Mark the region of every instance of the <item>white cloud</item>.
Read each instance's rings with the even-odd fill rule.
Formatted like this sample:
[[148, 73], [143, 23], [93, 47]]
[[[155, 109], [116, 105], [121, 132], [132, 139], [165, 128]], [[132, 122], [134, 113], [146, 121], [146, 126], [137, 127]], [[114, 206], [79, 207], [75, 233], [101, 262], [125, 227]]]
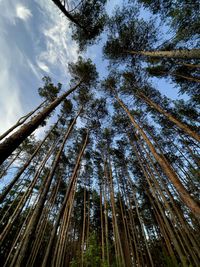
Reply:
[[41, 80], [42, 76], [40, 72], [39, 71], [38, 67], [36, 66], [27, 58], [27, 60], [26, 58], [27, 64], [30, 69], [38, 80]]
[[37, 64], [42, 71], [43, 69], [43, 71], [48, 73], [49, 71], [50, 73], [49, 67], [44, 63], [40, 61], [38, 61]]
[[[78, 56], [77, 51], [77, 45], [71, 39], [71, 34], [68, 20], [61, 14], [57, 8], [51, 1], [47, 0], [34, 1], [30, 0], [14, 0], [0, 0], [0, 8], [4, 11], [0, 19], [0, 28], [3, 29], [0, 33], [0, 50], [3, 51], [0, 55], [0, 135], [10, 127], [22, 116], [34, 108], [37, 104], [36, 100], [37, 96], [36, 88], [42, 76], [47, 72], [54, 79], [62, 83], [66, 83], [69, 76], [67, 69], [68, 63], [76, 60]], [[34, 28], [30, 33], [27, 27], [19, 28], [22, 25], [17, 23], [17, 18], [24, 21], [28, 21], [32, 17], [31, 23], [26, 23], [25, 26], [30, 25], [34, 22]], [[13, 37], [12, 34], [16, 29], [27, 38], [31, 38], [24, 41], [24, 38], [15, 39], [17, 35]], [[33, 15], [29, 7], [33, 4], [40, 8], [40, 12], [35, 9]], [[7, 28], [8, 23], [11, 24], [12, 30]], [[40, 23], [37, 22], [39, 16]], [[40, 135], [40, 131], [36, 135]]]
[[0, 55], [0, 63], [1, 61], [0, 68], [0, 133], [2, 133], [7, 130], [10, 126], [14, 124], [19, 117], [23, 114], [20, 98], [20, 87], [18, 82], [14, 75], [10, 73], [12, 61], [12, 57], [11, 59], [9, 48], [8, 50], [7, 47], [6, 43], [1, 40], [0, 41], [0, 46], [2, 50], [3, 48], [4, 53]]
[[37, 62], [39, 67], [43, 70], [51, 74], [52, 72], [51, 70], [55, 68], [55, 67], [59, 69], [61, 75], [66, 78], [66, 75], [68, 78], [68, 63], [77, 60], [78, 54], [78, 47], [76, 43], [71, 39], [71, 30], [69, 27], [69, 21], [60, 13], [58, 9], [51, 1], [45, 0], [40, 0], [39, 4], [44, 17], [48, 17], [48, 20], [44, 20], [44, 24], [41, 26], [44, 39], [45, 39], [46, 49], [40, 52], [38, 56]]
[[16, 17], [17, 17], [25, 21], [27, 21], [31, 16], [32, 18], [32, 14], [31, 12], [28, 8], [21, 4], [17, 4], [16, 7]]

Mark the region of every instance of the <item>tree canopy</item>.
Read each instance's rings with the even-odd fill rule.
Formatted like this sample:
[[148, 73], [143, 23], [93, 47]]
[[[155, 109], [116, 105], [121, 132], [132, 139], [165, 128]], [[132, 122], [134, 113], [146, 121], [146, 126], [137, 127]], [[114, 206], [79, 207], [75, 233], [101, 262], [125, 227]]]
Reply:
[[[43, 85], [38, 90], [38, 94], [44, 100], [40, 105], [18, 120], [13, 126], [0, 136], [0, 178], [2, 182], [0, 186], [0, 262], [3, 267], [80, 267], [155, 267], [182, 267], [200, 266], [200, 237], [199, 166], [200, 160], [199, 105], [200, 59], [198, 1], [169, 1], [129, 0], [121, 2], [110, 12], [108, 3], [104, 0], [87, 0], [71, 1], [51, 0], [70, 22], [72, 38], [79, 44], [79, 55], [77, 60], [68, 63], [69, 78], [67, 84], [55, 83], [53, 78], [46, 76], [42, 79]], [[102, 58], [89, 58], [91, 50], [86, 50], [94, 44], [102, 50]], [[39, 128], [41, 135], [35, 134]], [[107, 69], [103, 70], [106, 61]], [[163, 34], [167, 28], [169, 33]]]

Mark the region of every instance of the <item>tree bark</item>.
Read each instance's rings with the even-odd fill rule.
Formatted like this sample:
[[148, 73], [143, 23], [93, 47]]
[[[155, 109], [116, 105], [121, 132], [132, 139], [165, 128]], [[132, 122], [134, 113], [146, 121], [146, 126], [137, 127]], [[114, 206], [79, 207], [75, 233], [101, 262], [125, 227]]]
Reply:
[[60, 222], [61, 217], [63, 214], [65, 207], [67, 204], [71, 191], [72, 188], [76, 180], [76, 175], [80, 165], [80, 162], [81, 160], [87, 144], [88, 138], [88, 131], [87, 133], [84, 142], [83, 146], [80, 152], [74, 169], [71, 177], [69, 186], [65, 195], [65, 197], [61, 207], [55, 223], [54, 228], [51, 234], [51, 235], [46, 252], [42, 263], [41, 267], [46, 267], [50, 252], [52, 247], [56, 232]]
[[55, 142], [50, 148], [46, 155], [39, 166], [30, 184], [27, 188], [25, 192], [22, 196], [15, 210], [12, 215], [11, 215], [7, 224], [0, 235], [0, 244], [2, 243], [8, 233], [10, 229], [13, 225], [21, 212], [26, 202], [32, 193], [33, 190], [43, 169], [47, 161], [55, 148]]
[[180, 50], [162, 51], [133, 51], [125, 50], [128, 54], [149, 56], [150, 57], [168, 58], [191, 59], [200, 59], [200, 49], [193, 49], [189, 50]]
[[37, 154], [40, 149], [49, 136], [50, 134], [57, 125], [60, 119], [60, 117], [57, 122], [55, 124], [42, 141], [37, 147], [33, 153], [30, 157], [25, 163], [19, 170], [12, 181], [10, 183], [3, 191], [0, 195], [0, 205], [2, 202], [10, 191], [14, 185], [18, 180], [29, 165], [33, 159]]
[[26, 229], [24, 241], [20, 249], [20, 252], [16, 262], [15, 267], [23, 267], [25, 262], [25, 260], [29, 251], [32, 240], [33, 239], [35, 234], [35, 230], [37, 226], [37, 224], [42, 212], [50, 186], [60, 158], [62, 152], [64, 148], [66, 142], [80, 113], [81, 109], [70, 125], [63, 139], [63, 141], [56, 156], [51, 170], [47, 178], [44, 182], [44, 189], [41, 194], [37, 204], [35, 208], [34, 212], [29, 224]]
[[21, 125], [29, 118], [38, 110], [46, 103], [46, 100], [42, 102], [37, 108], [26, 115], [22, 117], [17, 121], [15, 125], [14, 125], [5, 132], [0, 136], [0, 140], [2, 140], [4, 138], [16, 128]]
[[157, 111], [165, 116], [169, 121], [173, 122], [173, 123], [187, 134], [193, 138], [197, 141], [200, 142], [200, 136], [195, 132], [188, 127], [188, 126], [177, 119], [169, 113], [164, 110], [158, 105], [149, 98], [142, 93], [137, 93], [137, 96], [143, 100], [150, 106], [157, 110]]
[[200, 206], [190, 195], [180, 181], [177, 175], [172, 168], [163, 155], [159, 154], [145, 133], [141, 128], [136, 122], [134, 118], [130, 113], [126, 106], [124, 104], [117, 96], [114, 97], [127, 114], [134, 127], [138, 130], [140, 134], [148, 146], [151, 152], [161, 167], [163, 171], [169, 178], [179, 194], [184, 203], [188, 206], [196, 217], [199, 218], [200, 216]]
[[0, 144], [0, 166], [7, 158], [30, 134], [34, 132], [37, 128], [53, 110], [71, 93], [76, 90], [81, 83], [80, 81], [76, 86], [66, 92], [56, 99], [46, 107], [40, 113], [33, 117], [31, 121], [25, 124], [19, 129]]

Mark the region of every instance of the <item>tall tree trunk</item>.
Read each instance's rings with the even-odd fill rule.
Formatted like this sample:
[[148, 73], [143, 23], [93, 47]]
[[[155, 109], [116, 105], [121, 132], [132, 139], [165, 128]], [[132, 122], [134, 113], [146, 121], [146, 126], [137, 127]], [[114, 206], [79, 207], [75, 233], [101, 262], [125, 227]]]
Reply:
[[104, 240], [104, 225], [103, 216], [102, 201], [102, 186], [100, 183], [100, 210], [101, 226], [101, 252], [103, 253], [101, 253], [103, 264], [105, 263], [105, 255]]
[[10, 228], [14, 225], [15, 222], [22, 210], [26, 202], [31, 195], [33, 190], [44, 167], [47, 161], [55, 148], [55, 142], [50, 148], [46, 155], [39, 166], [30, 184], [27, 188], [25, 192], [22, 196], [15, 210], [10, 217], [8, 222], [7, 224], [0, 235], [0, 243], [2, 243], [6, 236], [9, 232]]
[[65, 206], [62, 217], [62, 221], [59, 228], [59, 231], [57, 240], [56, 245], [53, 250], [54, 251], [51, 263], [51, 266], [56, 267], [64, 266], [64, 263], [66, 256], [68, 233], [69, 224], [71, 216], [72, 209], [73, 205], [76, 188], [77, 183], [77, 179], [79, 175], [80, 169], [80, 167], [76, 175], [75, 181], [70, 191], [70, 193], [67, 204]]
[[5, 176], [7, 172], [10, 167], [15, 161], [19, 156], [21, 154], [22, 150], [23, 149], [19, 149], [19, 151], [15, 154], [17, 155], [13, 155], [13, 157], [9, 163], [4, 170], [2, 174], [1, 172], [0, 179], [4, 177], [4, 174]]
[[133, 125], [138, 131], [148, 146], [151, 152], [161, 167], [163, 171], [171, 181], [185, 204], [190, 208], [194, 215], [198, 218], [200, 217], [200, 206], [190, 195], [180, 181], [177, 175], [166, 159], [162, 154], [157, 153], [156, 149], [155, 148], [145, 133], [142, 129], [136, 122], [134, 118], [129, 111], [122, 101], [117, 97], [119, 96], [115, 96], [115, 97], [117, 101], [127, 114], [129, 118]]
[[137, 199], [135, 195], [135, 192], [133, 192], [133, 199], [135, 204], [136, 210], [137, 215], [140, 223], [142, 232], [144, 239], [145, 244], [149, 258], [150, 262], [150, 265], [153, 267], [154, 265], [151, 254], [149, 248], [149, 247], [146, 236], [144, 228], [144, 226], [142, 218], [140, 215], [138, 206]]
[[110, 157], [108, 160], [108, 170], [109, 174], [108, 175], [108, 179], [110, 191], [111, 207], [112, 211], [113, 229], [115, 237], [116, 247], [117, 251], [117, 255], [116, 255], [119, 261], [119, 266], [123, 266], [123, 267], [127, 266], [125, 264], [124, 254], [122, 248], [121, 239], [119, 234], [119, 230], [117, 220], [115, 205], [114, 192], [113, 179], [111, 162], [110, 161]]
[[[110, 262], [109, 249], [108, 231], [108, 216], [107, 201], [107, 195], [105, 183], [103, 187], [103, 191], [102, 194], [103, 192], [104, 205], [104, 209], [105, 225], [105, 231], [106, 247], [106, 258], [107, 266], [110, 266]], [[105, 161], [104, 163], [104, 174], [106, 178], [105, 169]]]
[[33, 153], [30, 157], [25, 163], [19, 170], [13, 179], [8, 186], [5, 187], [3, 191], [0, 195], [0, 203], [2, 203], [2, 202], [10, 191], [14, 185], [18, 180], [27, 168], [33, 159], [37, 154], [40, 149], [47, 139], [52, 131], [54, 130], [58, 123], [60, 119], [60, 117], [57, 122], [56, 122], [52, 128], [47, 134], [40, 144], [37, 147]]
[[32, 240], [34, 237], [36, 228], [44, 206], [49, 189], [51, 185], [52, 181], [54, 175], [60, 159], [61, 154], [64, 148], [66, 142], [72, 130], [74, 125], [76, 122], [78, 116], [79, 116], [82, 109], [81, 109], [68, 128], [68, 129], [63, 139], [63, 141], [61, 145], [53, 163], [53, 165], [47, 178], [44, 182], [44, 189], [41, 194], [39, 198], [38, 202], [36, 206], [32, 217], [30, 222], [27, 227], [23, 244], [21, 245], [20, 252], [17, 259], [15, 266], [16, 267], [23, 267], [32, 242]]
[[81, 160], [87, 144], [88, 138], [88, 130], [81, 150], [78, 156], [75, 167], [73, 171], [72, 175], [70, 179], [70, 183], [65, 195], [65, 197], [61, 207], [55, 223], [53, 231], [51, 233], [50, 239], [48, 245], [43, 261], [41, 267], [46, 267], [53, 243], [56, 233], [58, 227], [65, 208], [67, 204], [71, 191], [76, 180], [78, 169], [79, 169]]
[[180, 50], [162, 51], [132, 51], [126, 50], [124, 51], [130, 54], [137, 55], [142, 55], [152, 57], [167, 58], [171, 58], [188, 59], [200, 59], [200, 49], [193, 49], [189, 50]]
[[[149, 161], [154, 169], [158, 177], [160, 178], [160, 176], [156, 169], [156, 167], [151, 158], [148, 152], [146, 150], [147, 157], [146, 164], [144, 164], [149, 173], [157, 191], [158, 191], [160, 196], [163, 201], [165, 208], [165, 210], [168, 210], [171, 215], [171, 220], [173, 225], [179, 225], [179, 222], [178, 221], [176, 215], [169, 204], [168, 205], [168, 200], [163, 192], [163, 191], [154, 174], [150, 167], [148, 165], [147, 161]], [[174, 228], [177, 238], [179, 241], [180, 244], [181, 242], [181, 236], [185, 243], [182, 247], [184, 251], [185, 249], [188, 251], [185, 251], [185, 255], [187, 255], [189, 251], [191, 257], [196, 265], [198, 265], [198, 259], [197, 259], [195, 254], [194, 253], [192, 248], [191, 250], [191, 245], [186, 238], [185, 233], [181, 227], [179, 226], [178, 229], [175, 226]], [[172, 198], [172, 206], [174, 209], [175, 204]], [[167, 191], [166, 191], [167, 193], [169, 192]], [[179, 230], [181, 231], [176, 231]]]
[[86, 188], [84, 185], [84, 207], [83, 220], [83, 224], [82, 235], [81, 250], [81, 266], [83, 267], [84, 265], [84, 247], [85, 241], [84, 243], [85, 239], [85, 233], [86, 217]]
[[9, 134], [15, 129], [19, 126], [21, 125], [29, 118], [38, 110], [47, 102], [46, 100], [42, 102], [37, 108], [26, 115], [20, 118], [14, 125], [1, 135], [0, 136], [0, 140], [1, 140], [7, 136]]
[[[179, 223], [167, 200], [165, 195], [162, 190], [159, 183], [158, 184], [158, 180], [162, 181], [154, 163], [149, 154], [142, 144], [138, 138], [138, 141], [145, 151], [147, 155], [147, 159], [144, 158], [142, 151], [140, 151], [140, 155], [139, 155], [135, 145], [132, 143], [133, 148], [138, 159], [139, 163], [146, 178], [150, 188], [153, 193], [153, 195], [157, 201], [158, 208], [160, 209], [160, 213], [162, 214], [166, 227], [169, 232], [171, 240], [173, 242], [181, 261], [184, 267], [186, 264], [185, 260], [187, 255], [190, 253], [190, 255], [194, 261], [195, 265], [198, 261], [198, 260], [195, 254], [188, 243], [183, 232], [183, 230], [180, 230], [180, 232], [176, 232], [180, 229]], [[172, 224], [170, 224], [168, 219], [166, 217], [165, 213], [163, 213], [160, 201], [157, 195], [157, 192], [158, 192], [160, 196], [164, 203], [164, 210], [165, 210], [171, 213], [171, 217], [170, 221], [172, 221]], [[149, 165], [149, 161], [150, 162], [153, 169], [155, 169], [156, 175], [157, 173], [158, 178], [156, 178], [154, 174]], [[181, 237], [183, 238], [184, 242], [186, 242], [186, 245], [183, 245], [182, 242]], [[172, 201], [172, 207], [176, 206], [175, 205], [174, 201]], [[171, 225], [178, 225], [178, 228], [176, 227], [172, 227]], [[182, 250], [184, 250], [186, 254], [183, 254]], [[169, 193], [167, 189], [165, 193]], [[148, 193], [147, 195], [150, 197]], [[156, 193], [155, 188], [157, 191]], [[196, 245], [195, 248], [196, 250]], [[186, 250], [184, 249], [187, 248]]]
[[47, 226], [51, 216], [51, 214], [50, 214], [55, 204], [57, 195], [61, 182], [63, 178], [63, 175], [59, 175], [58, 180], [56, 180], [54, 187], [55, 188], [52, 188], [51, 194], [49, 198], [47, 203], [44, 208], [42, 217], [41, 217], [39, 222], [38, 225], [39, 225], [36, 230], [37, 232], [35, 242], [33, 242], [31, 253], [27, 262], [27, 266], [31, 267], [35, 265], [34, 264], [36, 258], [45, 234]]
[[40, 112], [40, 113], [33, 117], [31, 121], [25, 124], [19, 129], [14, 133], [3, 141], [0, 145], [0, 166], [8, 157], [30, 134], [34, 132], [37, 128], [53, 110], [71, 93], [76, 90], [81, 83], [80, 81], [76, 86], [66, 92], [59, 97], [57, 98]]
[[160, 113], [164, 115], [169, 121], [173, 122], [176, 126], [182, 130], [187, 134], [199, 142], [200, 142], [200, 136], [195, 132], [188, 127], [188, 126], [177, 119], [172, 115], [164, 110], [157, 104], [150, 99], [150, 98], [146, 96], [142, 93], [138, 92], [137, 95], [138, 97], [144, 101], [150, 106], [152, 107]]

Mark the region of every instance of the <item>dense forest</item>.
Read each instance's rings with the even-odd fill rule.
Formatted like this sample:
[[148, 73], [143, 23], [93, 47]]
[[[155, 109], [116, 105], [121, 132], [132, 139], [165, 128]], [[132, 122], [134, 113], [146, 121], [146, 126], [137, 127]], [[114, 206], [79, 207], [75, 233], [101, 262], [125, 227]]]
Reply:
[[[0, 266], [5, 267], [99, 267], [146, 267], [179, 267], [200, 267], [200, 175], [199, 171], [200, 155], [199, 112], [200, 96], [200, 2], [196, 0], [133, 0], [121, 1], [121, 5], [114, 7], [112, 14], [107, 14], [107, 0], [77, 0], [71, 1], [49, 0], [63, 18], [70, 22], [71, 33], [79, 48], [79, 56], [76, 62], [69, 62], [68, 69], [71, 78], [66, 86], [56, 82], [49, 76], [43, 77], [43, 85], [38, 90], [41, 100], [41, 104], [18, 120], [13, 126], [0, 136], [0, 179], [2, 180], [0, 190]], [[88, 46], [101, 45], [103, 60], [108, 61], [107, 74], [104, 78], [90, 58], [85, 57]], [[178, 90], [177, 98], [171, 99], [155, 86], [161, 82], [171, 91]], [[39, 128], [43, 133], [39, 138], [33, 133]]]

